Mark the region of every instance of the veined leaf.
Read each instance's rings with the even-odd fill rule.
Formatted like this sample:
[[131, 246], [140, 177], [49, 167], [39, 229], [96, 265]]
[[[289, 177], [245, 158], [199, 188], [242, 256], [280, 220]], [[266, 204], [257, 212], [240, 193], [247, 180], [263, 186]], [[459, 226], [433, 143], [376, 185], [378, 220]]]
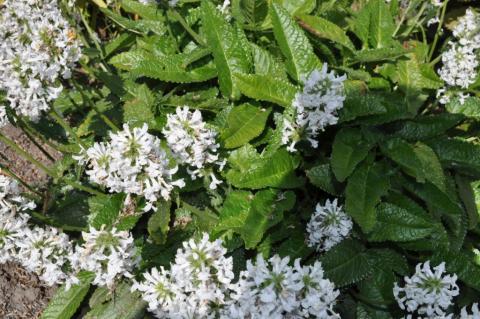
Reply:
[[406, 121], [398, 125], [398, 129], [395, 133], [395, 135], [407, 140], [413, 140], [415, 141], [429, 139], [442, 134], [446, 131], [460, 124], [464, 117], [464, 116], [457, 114], [442, 113], [438, 115], [420, 116], [412, 120]]
[[254, 196], [251, 192], [247, 191], [238, 190], [229, 193], [226, 198], [220, 211], [219, 216], [219, 221], [215, 229], [216, 231], [231, 230], [238, 233], [240, 232], [244, 225]]
[[128, 30], [134, 31], [137, 33], [147, 34], [151, 32], [161, 35], [165, 33], [166, 29], [165, 24], [159, 19], [153, 20], [145, 19], [135, 20], [131, 20], [120, 15], [106, 8], [100, 8], [100, 11], [111, 20], [120, 26]]
[[390, 47], [393, 41], [392, 37], [395, 30], [395, 25], [391, 14], [389, 8], [386, 3], [382, 0], [372, 0], [368, 2], [367, 7], [370, 12], [370, 20], [369, 41], [373, 48], [379, 48]]
[[[240, 17], [239, 21], [240, 21], [250, 28], [260, 28], [262, 24], [266, 18], [268, 14], [268, 2], [265, 0], [237, 0], [240, 13]], [[235, 0], [232, 4], [232, 11], [235, 6]]]
[[347, 128], [338, 132], [333, 142], [330, 166], [338, 181], [343, 182], [354, 170], [359, 163], [367, 157], [369, 150], [373, 147], [372, 143], [365, 140], [360, 129]]
[[273, 29], [275, 37], [282, 52], [286, 59], [286, 64], [287, 72], [297, 81], [301, 81], [303, 76], [308, 76], [315, 68], [319, 67], [319, 62], [308, 39], [302, 30], [290, 16], [286, 10], [280, 5], [273, 3], [271, 6], [270, 15], [272, 19]]
[[288, 78], [286, 73], [285, 68], [282, 63], [275, 58], [272, 54], [265, 49], [255, 44], [250, 43], [252, 52], [255, 70], [255, 74], [268, 76], [288, 81]]
[[156, 204], [157, 208], [149, 219], [147, 225], [147, 229], [150, 236], [157, 244], [164, 244], [167, 239], [167, 235], [169, 230], [171, 202], [160, 202]]
[[450, 251], [446, 250], [440, 250], [432, 257], [432, 265], [436, 265], [442, 262], [446, 262], [446, 268], [447, 272], [456, 274], [460, 280], [464, 282], [468, 286], [477, 290], [480, 291], [480, 266], [473, 261], [473, 256], [463, 251], [459, 252]]
[[234, 73], [248, 73], [251, 67], [251, 54], [249, 50], [249, 44], [243, 31], [238, 27], [232, 27], [218, 9], [210, 1], [203, 1], [201, 6], [202, 10], [202, 20], [203, 28], [208, 44], [212, 50], [218, 75], [220, 88], [224, 96], [234, 100], [240, 98], [240, 92], [236, 86], [235, 82]]
[[360, 51], [356, 51], [352, 60], [356, 62], [365, 63], [381, 61], [388, 60], [395, 60], [409, 53], [411, 51], [406, 50], [402, 47], [396, 47], [392, 48], [368, 49]]
[[122, 8], [127, 12], [137, 14], [141, 17], [146, 19], [153, 20], [158, 20], [163, 21], [164, 19], [163, 15], [162, 15], [160, 10], [158, 10], [157, 6], [153, 5], [146, 5], [137, 1], [133, 0], [121, 0], [121, 4]]
[[443, 164], [447, 166], [461, 171], [465, 174], [471, 176], [480, 176], [480, 145], [468, 142], [468, 141], [460, 139], [448, 139], [441, 138], [427, 142], [436, 153]]
[[290, 107], [297, 91], [296, 87], [284, 80], [273, 78], [267, 75], [235, 74], [237, 82], [236, 82], [241, 92], [245, 95], [251, 98], [262, 101], [266, 101], [274, 103], [284, 107]]
[[370, 264], [364, 247], [357, 241], [351, 240], [344, 240], [320, 257], [321, 262], [325, 273], [325, 277], [333, 281], [336, 287], [341, 287], [355, 283], [365, 278], [372, 273], [373, 269]]
[[269, 110], [262, 109], [249, 104], [244, 104], [232, 109], [228, 116], [225, 129], [221, 136], [222, 139], [226, 148], [234, 148], [242, 146], [261, 134], [265, 127], [266, 122], [271, 111]]
[[373, 229], [377, 219], [376, 214], [375, 207], [380, 201], [381, 196], [387, 193], [389, 186], [389, 180], [381, 166], [377, 163], [373, 163], [365, 162], [356, 169], [356, 170], [348, 180], [346, 191], [346, 211], [360, 226], [364, 232], [368, 232]]
[[452, 98], [451, 101], [446, 104], [446, 109], [451, 113], [463, 114], [468, 117], [477, 118], [475, 119], [480, 119], [480, 98], [475, 96], [471, 96], [466, 99], [462, 104], [459, 98]]
[[338, 193], [335, 188], [334, 179], [331, 169], [330, 164], [323, 164], [321, 165], [315, 166], [306, 172], [308, 178], [311, 183], [324, 191], [333, 195], [337, 195]]
[[299, 20], [299, 25], [316, 36], [320, 38], [327, 39], [340, 44], [349, 49], [353, 51], [355, 48], [349, 37], [346, 34], [344, 30], [339, 27], [335, 24], [327, 20], [317, 16], [307, 15], [296, 15]]
[[273, 0], [273, 3], [277, 3], [283, 7], [289, 14], [293, 16], [299, 14], [308, 14], [312, 12], [315, 8], [316, 6], [316, 0]]
[[89, 225], [99, 230], [103, 224], [109, 227], [114, 224], [118, 217], [123, 205], [124, 198], [124, 194], [116, 194], [112, 195], [100, 195], [89, 197], [88, 202], [90, 213], [88, 217]]
[[410, 241], [424, 238], [431, 234], [435, 229], [435, 223], [426, 212], [421, 212], [409, 210], [389, 203], [381, 203], [376, 207], [377, 217], [377, 222], [367, 238], [372, 241]]
[[69, 319], [74, 315], [90, 288], [90, 284], [95, 276], [89, 272], [81, 272], [78, 276], [80, 283], [72, 286], [69, 290], [66, 290], [64, 285], [58, 289], [50, 301], [47, 307], [42, 314], [41, 319]]
[[[242, 163], [231, 169], [226, 174], [227, 180], [234, 186], [240, 188], [260, 189], [268, 187], [285, 188], [292, 188], [297, 187], [303, 183], [295, 174], [295, 170], [300, 163], [299, 158], [290, 154], [284, 149], [280, 149], [268, 157], [257, 157], [254, 159], [244, 159], [250, 161], [247, 163]], [[231, 156], [235, 157], [238, 153], [233, 152]], [[238, 152], [244, 152], [241, 148]], [[232, 164], [232, 162], [229, 158], [229, 163]]]

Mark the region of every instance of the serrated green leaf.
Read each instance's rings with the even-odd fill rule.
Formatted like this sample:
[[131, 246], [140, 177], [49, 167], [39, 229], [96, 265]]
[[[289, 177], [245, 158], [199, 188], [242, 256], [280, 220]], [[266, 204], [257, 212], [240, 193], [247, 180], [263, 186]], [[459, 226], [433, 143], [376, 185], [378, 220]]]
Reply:
[[404, 276], [409, 275], [410, 271], [408, 262], [405, 256], [392, 249], [369, 249], [367, 253], [368, 257], [372, 265], [377, 265], [382, 268], [393, 271], [398, 274]]
[[367, 49], [360, 51], [356, 51], [352, 60], [353, 61], [363, 63], [375, 62], [389, 60], [395, 60], [409, 53], [409, 51], [401, 47], [396, 47], [394, 48]]
[[147, 5], [134, 0], [121, 0], [122, 9], [129, 13], [138, 14], [140, 17], [151, 20], [159, 20], [163, 22], [164, 18], [161, 12], [156, 5], [151, 5], [147, 4]]
[[265, 127], [266, 122], [270, 113], [270, 110], [261, 109], [250, 104], [243, 104], [232, 109], [227, 117], [226, 127], [221, 136], [221, 138], [226, 148], [236, 148], [242, 146], [261, 134]]
[[346, 191], [346, 211], [360, 226], [364, 232], [368, 232], [373, 229], [376, 222], [376, 215], [375, 206], [380, 202], [380, 198], [388, 191], [389, 186], [389, 180], [380, 164], [365, 162], [358, 167], [348, 180]]
[[335, 176], [338, 181], [343, 182], [354, 170], [359, 163], [367, 157], [369, 150], [373, 147], [372, 143], [365, 140], [360, 129], [347, 128], [339, 131], [335, 137], [333, 144], [330, 165]]
[[299, 14], [308, 14], [314, 10], [316, 6], [316, 0], [273, 0], [274, 3], [277, 3], [283, 7], [289, 14], [293, 16]]
[[358, 282], [371, 274], [373, 269], [370, 264], [364, 247], [359, 242], [352, 240], [344, 240], [344, 241], [335, 246], [319, 258], [325, 272], [325, 277], [333, 281], [336, 287], [341, 287]]
[[125, 102], [123, 110], [123, 118], [124, 122], [129, 123], [130, 127], [139, 127], [146, 123], [151, 129], [155, 129], [157, 124], [155, 120], [155, 116], [153, 112], [153, 107], [155, 103], [155, 96], [150, 90], [147, 85], [143, 84], [136, 88], [135, 93], [134, 91], [135, 96], [131, 99]]
[[387, 109], [385, 105], [387, 104], [386, 98], [384, 95], [368, 92], [367, 94], [363, 94], [356, 92], [352, 94], [347, 94], [346, 98], [344, 102], [344, 107], [340, 109], [339, 114], [340, 122], [345, 122], [353, 120], [357, 118], [370, 115], [387, 113]]
[[413, 211], [408, 210], [389, 203], [381, 203], [376, 207], [377, 217], [377, 221], [375, 226], [369, 234], [368, 239], [373, 242], [378, 241], [409, 241], [424, 238], [431, 234], [435, 229], [435, 222], [430, 218], [426, 212], [419, 214]]
[[480, 145], [468, 142], [468, 141], [460, 139], [444, 138], [439, 138], [428, 142], [428, 144], [436, 153], [441, 162], [446, 166], [460, 171], [469, 176], [480, 176]]
[[79, 284], [73, 286], [68, 290], [66, 290], [64, 285], [58, 289], [50, 301], [47, 307], [43, 312], [40, 318], [43, 319], [69, 319], [74, 315], [90, 288], [90, 284], [95, 276], [91, 273], [87, 272], [81, 272], [78, 276]]
[[226, 198], [222, 207], [219, 214], [219, 221], [215, 228], [216, 231], [231, 230], [239, 233], [244, 225], [254, 196], [251, 192], [238, 190], [229, 193]]
[[255, 44], [251, 43], [250, 44], [254, 62], [255, 74], [269, 76], [287, 81], [288, 79], [285, 69], [281, 61], [276, 59], [270, 52], [263, 48]]
[[382, 269], [382, 265], [378, 265], [376, 271], [371, 275], [357, 284], [361, 297], [367, 298], [371, 302], [377, 305], [388, 305], [394, 302], [393, 288], [396, 281], [395, 276], [391, 270]]
[[477, 226], [479, 218], [479, 208], [477, 206], [474, 189], [474, 183], [469, 179], [459, 174], [455, 174], [455, 180], [457, 185], [459, 196], [464, 204], [465, 210], [468, 215], [469, 229], [473, 229]]
[[113, 195], [102, 195], [92, 196], [88, 198], [88, 203], [90, 214], [88, 217], [89, 225], [97, 229], [100, 229], [102, 225], [107, 225], [105, 226], [110, 227], [114, 224], [118, 217], [123, 204], [124, 198], [124, 194], [115, 194]]
[[114, 294], [111, 300], [106, 303], [101, 303], [94, 306], [83, 318], [86, 319], [109, 319], [113, 318], [132, 319], [143, 319], [146, 311], [146, 302], [141, 297], [140, 292], [130, 292], [131, 285], [123, 281], [122, 283], [118, 284], [113, 294]]
[[161, 202], [156, 204], [157, 208], [149, 219], [148, 221], [147, 228], [148, 232], [155, 243], [160, 245], [165, 243], [167, 239], [167, 235], [169, 230], [171, 201], [167, 202]]
[[391, 47], [393, 41], [392, 37], [395, 30], [395, 25], [391, 14], [389, 8], [386, 3], [382, 0], [372, 0], [368, 2], [367, 7], [370, 12], [370, 22], [369, 37], [369, 41], [372, 47], [377, 48]]
[[308, 76], [315, 68], [319, 67], [319, 62], [308, 39], [302, 30], [290, 16], [286, 10], [279, 4], [273, 3], [270, 8], [270, 15], [272, 20], [274, 35], [281, 50], [286, 59], [286, 64], [287, 72], [297, 81], [301, 81], [303, 76]]
[[134, 32], [145, 34], [152, 32], [156, 34], [161, 35], [165, 33], [166, 29], [165, 25], [161, 19], [157, 19], [153, 20], [148, 19], [132, 20], [124, 17], [106, 8], [100, 8], [100, 10], [104, 15], [117, 24], [121, 27]]
[[452, 98], [446, 105], [446, 109], [451, 113], [462, 114], [468, 117], [480, 119], [480, 98], [473, 96], [466, 98], [462, 104], [459, 98]]
[[284, 107], [290, 107], [297, 91], [297, 88], [285, 80], [279, 79], [266, 75], [239, 74], [235, 74], [236, 82], [239, 89], [245, 95], [256, 100], [262, 101], [266, 101], [274, 103]]
[[340, 44], [349, 49], [353, 51], [355, 48], [349, 37], [346, 34], [344, 30], [335, 24], [327, 20], [317, 16], [307, 15], [301, 14], [303, 15], [297, 15], [299, 25], [316, 36], [320, 38], [327, 39]]
[[445, 192], [445, 178], [442, 167], [435, 153], [431, 148], [424, 144], [419, 142], [415, 144], [410, 144], [403, 140], [396, 138], [389, 140], [381, 147], [383, 153], [402, 167], [406, 173], [416, 178], [418, 182], [423, 183], [428, 180], [441, 190]]
[[[284, 149], [280, 149], [268, 157], [254, 160], [247, 163], [241, 163], [242, 166], [237, 166], [231, 169], [226, 173], [226, 177], [229, 183], [236, 187], [241, 188], [259, 189], [268, 187], [285, 188], [292, 188], [300, 186], [303, 182], [295, 174], [295, 170], [300, 163], [299, 158], [290, 154]], [[236, 161], [231, 157], [236, 157], [238, 153], [232, 153], [229, 162]], [[244, 152], [241, 148], [240, 152]]]
[[[262, 24], [266, 18], [268, 14], [268, 2], [265, 0], [237, 0], [240, 13], [240, 17], [239, 21], [240, 21], [248, 26], [248, 28], [260, 28]], [[232, 11], [235, 6], [235, 0], [232, 5]]]
[[218, 74], [220, 90], [225, 97], [235, 100], [240, 97], [240, 92], [235, 83], [234, 73], [248, 73], [251, 67], [251, 54], [249, 50], [249, 44], [243, 31], [238, 27], [232, 27], [225, 19], [224, 15], [217, 9], [213, 3], [207, 1], [203, 1], [201, 6], [202, 10], [202, 20], [203, 28], [209, 47], [211, 48]]
[[420, 116], [413, 120], [405, 121], [397, 126], [399, 130], [395, 131], [395, 135], [404, 139], [416, 141], [429, 139], [442, 134], [446, 131], [460, 124], [464, 117], [461, 115], [457, 114], [441, 113], [443, 114], [436, 115]]
[[335, 188], [334, 177], [329, 163], [313, 167], [305, 172], [309, 180], [312, 184], [326, 192], [327, 192], [333, 195], [337, 195], [338, 193]]

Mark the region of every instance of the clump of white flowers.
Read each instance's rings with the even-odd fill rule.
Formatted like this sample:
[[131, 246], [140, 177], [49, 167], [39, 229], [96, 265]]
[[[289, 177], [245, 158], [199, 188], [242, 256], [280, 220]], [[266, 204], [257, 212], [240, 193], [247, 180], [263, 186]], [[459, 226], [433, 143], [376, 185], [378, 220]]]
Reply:
[[89, 232], [82, 232], [82, 235], [84, 243], [80, 246], [76, 247], [75, 252], [71, 257], [72, 268], [76, 271], [83, 270], [92, 272], [96, 275], [92, 283], [101, 286], [105, 286], [111, 289], [114, 287], [116, 280], [122, 277], [132, 278], [131, 272], [138, 261], [132, 235], [127, 231], [117, 231], [116, 228], [109, 229], [105, 229], [105, 224], [98, 230], [90, 226]]
[[460, 102], [463, 103], [468, 95], [456, 92], [460, 89], [466, 89], [475, 82], [478, 72], [479, 60], [478, 58], [480, 46], [480, 14], [469, 8], [464, 16], [459, 19], [458, 23], [453, 30], [453, 34], [457, 41], [449, 41], [449, 49], [442, 54], [442, 60], [443, 66], [438, 71], [438, 73], [447, 86], [438, 90], [437, 95], [440, 99], [440, 102], [444, 104], [449, 102], [452, 96], [458, 95]]
[[337, 198], [332, 201], [327, 199], [324, 206], [317, 204], [316, 209], [309, 222], [307, 225], [307, 232], [309, 233], [308, 244], [309, 247], [315, 247], [317, 251], [327, 251], [340, 242], [349, 234], [353, 226], [351, 218], [343, 211], [342, 206], [338, 206]]
[[277, 319], [288, 318], [341, 318], [333, 309], [339, 293], [332, 282], [326, 279], [320, 262], [316, 262], [310, 266], [300, 266], [300, 259], [296, 259], [293, 266], [289, 265], [289, 257], [282, 258], [276, 255], [267, 261], [259, 254], [254, 265], [251, 261], [247, 261], [247, 270], [241, 273], [235, 294], [232, 294], [232, 303], [223, 311], [222, 318], [273, 318]]
[[142, 292], [144, 300], [148, 302], [150, 311], [160, 318], [213, 318], [217, 309], [221, 307], [227, 302], [234, 277], [232, 257], [225, 257], [226, 251], [221, 240], [210, 242], [208, 234], [204, 234], [200, 240], [191, 239], [183, 244], [183, 248], [178, 250], [174, 262], [169, 270], [153, 268], [150, 273], [144, 273], [144, 281], [134, 283], [131, 289]]
[[480, 311], [478, 305], [478, 303], [474, 303], [471, 307], [471, 309], [472, 313], [470, 315], [468, 312], [466, 308], [467, 307], [463, 307], [460, 314], [460, 319], [479, 319], [480, 317]]
[[28, 223], [29, 216], [25, 214], [9, 214], [2, 212], [0, 215], [0, 264], [2, 264], [9, 261], [16, 260], [17, 256], [18, 247], [18, 243], [23, 239], [26, 232], [28, 228], [27, 221]]
[[[167, 115], [167, 122], [163, 131], [168, 145], [179, 164], [184, 164], [188, 166], [187, 170], [193, 180], [197, 178], [205, 176], [207, 166], [212, 165], [219, 165], [221, 170], [226, 161], [220, 161], [217, 153], [219, 145], [216, 141], [216, 137], [217, 133], [212, 129], [207, 127], [207, 124], [203, 121], [201, 112], [198, 110], [192, 111], [186, 106], [182, 108], [177, 106], [176, 113]], [[208, 174], [211, 180], [210, 189], [216, 189], [217, 185], [222, 182], [216, 178], [214, 173], [210, 171]]]
[[[24, 0], [4, 0], [0, 11], [0, 90], [5, 91], [8, 104], [18, 115], [27, 117], [34, 121], [38, 119], [42, 112], [49, 109], [49, 103], [57, 98], [62, 90], [61, 80], [70, 78], [72, 69], [81, 56], [80, 46], [74, 30], [63, 16], [56, 0], [40, 0], [36, 1]], [[6, 124], [5, 105], [0, 105], [0, 114], [4, 116], [0, 123]]]
[[160, 146], [160, 140], [155, 136], [148, 133], [148, 126], [131, 128], [125, 123], [123, 130], [115, 133], [111, 132], [109, 143], [98, 142], [75, 157], [80, 163], [87, 164], [86, 172], [92, 182], [105, 186], [112, 192], [134, 194], [145, 197], [146, 201], [145, 210], [155, 209], [155, 203], [161, 198], [168, 200], [174, 187], [184, 187], [183, 179], [174, 180], [173, 176], [177, 171], [177, 167], [170, 162], [166, 153]]
[[327, 126], [336, 124], [338, 121], [337, 111], [343, 107], [343, 103], [345, 99], [344, 88], [344, 82], [347, 75], [337, 76], [334, 71], [328, 72], [328, 67], [325, 62], [321, 70], [316, 69], [306, 77], [303, 78], [304, 86], [303, 91], [296, 94], [292, 104], [295, 111], [294, 121], [285, 120], [283, 124], [283, 134], [282, 143], [285, 144], [291, 143], [287, 149], [294, 152], [297, 139], [291, 137], [304, 135], [314, 148], [318, 147], [318, 142], [316, 139], [320, 131], [323, 131]]
[[415, 312], [419, 315], [424, 315], [431, 317], [444, 316], [447, 309], [452, 303], [452, 299], [459, 294], [459, 288], [456, 283], [457, 276], [445, 274], [445, 263], [443, 262], [432, 270], [430, 266], [430, 261], [417, 264], [415, 274], [410, 277], [405, 277], [405, 286], [400, 288], [396, 282], [394, 287], [393, 292], [398, 304], [402, 310], [407, 310], [410, 314]]
[[0, 215], [4, 215], [13, 214], [27, 210], [35, 209], [35, 203], [32, 201], [21, 195], [21, 191], [18, 183], [14, 180], [4, 175], [2, 175], [0, 170]]

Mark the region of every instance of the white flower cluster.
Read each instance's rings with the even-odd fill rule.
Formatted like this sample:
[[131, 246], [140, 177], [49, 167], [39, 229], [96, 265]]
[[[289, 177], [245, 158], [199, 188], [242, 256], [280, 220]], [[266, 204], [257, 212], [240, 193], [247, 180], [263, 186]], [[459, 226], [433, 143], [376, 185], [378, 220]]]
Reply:
[[223, 306], [226, 302], [234, 279], [233, 268], [233, 261], [231, 257], [225, 258], [226, 250], [222, 245], [221, 239], [210, 243], [208, 234], [203, 234], [202, 238], [197, 241], [193, 239], [183, 243], [183, 249], [179, 249], [170, 270], [152, 268], [151, 273], [145, 272], [143, 282], [135, 282], [131, 289], [142, 292], [144, 300], [149, 303], [149, 310], [159, 318], [215, 318], [215, 309]]
[[424, 263], [417, 264], [415, 274], [411, 277], [405, 277], [405, 287], [399, 287], [396, 282], [393, 291], [396, 300], [401, 309], [405, 310], [411, 313], [415, 312], [419, 315], [425, 315], [429, 317], [438, 317], [446, 315], [447, 308], [452, 305], [452, 299], [459, 294], [459, 288], [456, 283], [457, 276], [444, 274], [445, 270], [445, 262], [431, 269], [429, 260]]
[[332, 282], [324, 278], [323, 270], [320, 262], [316, 262], [310, 266], [300, 266], [300, 259], [296, 259], [293, 266], [289, 265], [289, 257], [282, 258], [277, 255], [270, 258], [268, 262], [259, 254], [254, 265], [251, 261], [247, 261], [247, 270], [242, 272], [235, 293], [232, 297], [233, 301], [223, 312], [222, 318], [271, 318], [275, 319], [292, 318], [318, 318], [327, 319], [340, 317], [333, 309], [339, 293]]
[[345, 99], [343, 82], [346, 80], [346, 75], [340, 76], [336, 76], [333, 70], [328, 73], [328, 67], [325, 62], [321, 70], [316, 69], [309, 75], [303, 79], [304, 85], [303, 91], [296, 94], [295, 98], [292, 105], [295, 110], [296, 114], [294, 121], [284, 121], [282, 143], [284, 144], [291, 143], [288, 148], [289, 151], [295, 151], [295, 143], [299, 141], [292, 138], [297, 130], [305, 134], [307, 139], [314, 148], [318, 147], [318, 142], [316, 138], [319, 132], [325, 129], [327, 126], [336, 124], [338, 122], [337, 111], [343, 107], [343, 103]]
[[110, 142], [95, 143], [92, 147], [85, 150], [79, 155], [75, 157], [81, 164], [88, 163], [88, 168], [86, 172], [92, 182], [105, 186], [112, 192], [122, 192], [144, 196], [147, 202], [144, 211], [155, 209], [155, 204], [160, 197], [168, 201], [174, 186], [184, 187], [184, 180], [172, 180], [178, 168], [170, 163], [166, 153], [160, 146], [160, 139], [148, 133], [148, 127], [145, 123], [141, 128], [130, 129], [126, 123], [121, 131], [110, 134]]
[[132, 278], [130, 272], [138, 262], [136, 255], [136, 249], [134, 245], [132, 235], [127, 231], [117, 231], [115, 227], [110, 230], [105, 229], [105, 224], [98, 230], [90, 226], [89, 232], [82, 232], [82, 235], [84, 243], [80, 246], [76, 247], [75, 252], [71, 257], [72, 268], [76, 272], [83, 270], [92, 272], [96, 275], [92, 283], [101, 286], [106, 286], [112, 290], [117, 279], [123, 277]]
[[460, 314], [460, 319], [480, 319], [480, 311], [478, 305], [478, 303], [474, 303], [471, 307], [472, 314], [469, 314], [466, 308], [467, 307], [463, 307]]
[[23, 211], [34, 209], [36, 204], [21, 196], [20, 188], [16, 181], [10, 179], [0, 174], [0, 263], [4, 263], [8, 261], [18, 262], [29, 271], [37, 274], [41, 280], [50, 286], [68, 281], [75, 282], [76, 278], [68, 274], [69, 264], [69, 257], [73, 255], [73, 249], [71, 244], [67, 235], [52, 227], [48, 227], [42, 228], [38, 226], [31, 228], [28, 224], [29, 216]]
[[[440, 102], [444, 104], [449, 102], [452, 94], [449, 90], [467, 89], [470, 85], [474, 83], [477, 77], [477, 69], [479, 65], [479, 60], [478, 58], [480, 46], [480, 14], [469, 8], [466, 12], [465, 16], [459, 19], [458, 25], [454, 28], [453, 33], [457, 41], [449, 43], [449, 49], [442, 54], [442, 58], [443, 66], [438, 71], [439, 76], [445, 81], [446, 87], [439, 89], [436, 96], [440, 97]], [[459, 100], [462, 104], [466, 96], [462, 93]]]
[[[192, 112], [186, 106], [182, 108], [178, 107], [175, 113], [167, 115], [167, 123], [163, 131], [168, 145], [179, 164], [183, 164], [188, 165], [188, 172], [193, 180], [204, 175], [206, 166], [214, 164], [219, 165], [221, 170], [226, 161], [219, 161], [219, 157], [217, 153], [219, 145], [216, 141], [216, 132], [208, 128], [206, 124], [202, 119], [202, 115], [200, 111], [196, 110]], [[211, 179], [210, 189], [216, 189], [217, 185], [221, 183], [211, 171], [209, 175]]]
[[308, 244], [309, 247], [315, 247], [317, 251], [327, 251], [340, 242], [349, 234], [353, 226], [351, 218], [343, 211], [342, 206], [338, 206], [337, 199], [331, 201], [327, 199], [324, 206], [317, 204], [316, 209], [309, 222], [307, 225], [307, 232], [309, 233]]
[[[63, 16], [56, 0], [5, 0], [0, 8], [0, 90], [5, 91], [8, 104], [18, 115], [28, 117], [32, 120], [38, 120], [42, 111], [49, 110], [49, 103], [58, 97], [62, 89], [61, 78], [68, 79], [71, 75], [71, 70], [81, 55], [80, 45], [76, 38], [75, 32]], [[0, 123], [6, 124], [5, 105], [0, 105]]]
[[231, 257], [225, 258], [226, 250], [219, 239], [210, 243], [208, 234], [204, 234], [200, 241], [190, 240], [183, 244], [183, 249], [178, 250], [175, 261], [170, 270], [153, 268], [150, 272], [144, 273], [144, 281], [134, 283], [132, 290], [140, 291], [149, 305], [149, 311], [153, 312], [157, 318], [220, 318], [224, 319], [245, 318], [340, 318], [333, 310], [338, 293], [332, 282], [324, 278], [323, 270], [319, 261], [311, 266], [300, 266], [300, 259], [295, 260], [294, 266], [289, 266], [289, 258], [281, 258], [277, 255], [266, 261], [259, 254], [255, 264], [248, 260], [246, 271], [241, 272], [238, 282], [234, 284], [233, 262]]

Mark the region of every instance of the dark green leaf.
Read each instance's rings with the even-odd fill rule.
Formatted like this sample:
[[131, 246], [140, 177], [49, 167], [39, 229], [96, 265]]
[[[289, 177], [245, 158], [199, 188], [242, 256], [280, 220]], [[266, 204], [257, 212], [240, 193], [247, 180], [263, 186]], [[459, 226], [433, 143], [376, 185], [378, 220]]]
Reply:
[[326, 192], [327, 192], [333, 195], [337, 195], [338, 193], [335, 188], [334, 176], [333, 176], [331, 168], [329, 164], [323, 164], [314, 167], [306, 171], [306, 174], [309, 180], [312, 184]]

